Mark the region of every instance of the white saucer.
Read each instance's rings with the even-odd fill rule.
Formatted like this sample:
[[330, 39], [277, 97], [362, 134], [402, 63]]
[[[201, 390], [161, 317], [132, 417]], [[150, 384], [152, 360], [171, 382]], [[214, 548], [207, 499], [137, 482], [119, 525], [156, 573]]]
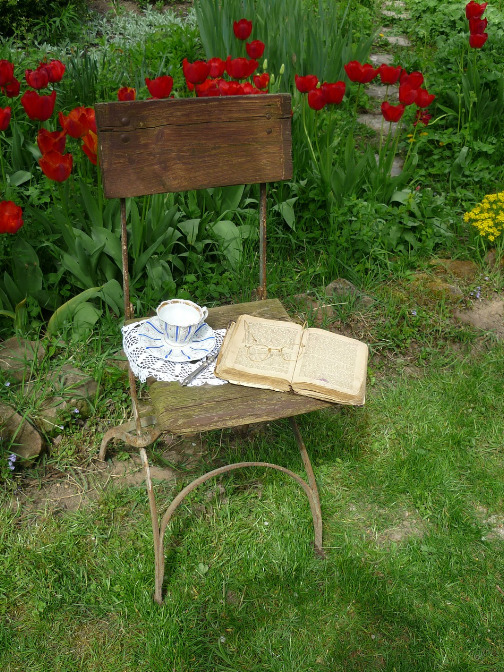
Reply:
[[179, 363], [199, 360], [204, 358], [214, 349], [216, 342], [215, 333], [208, 324], [204, 323], [196, 330], [195, 337], [189, 344], [173, 346], [165, 343], [159, 322], [159, 318], [155, 316], [144, 322], [140, 326], [138, 332], [138, 337], [139, 345], [144, 348], [149, 355], [167, 361], [175, 362]]

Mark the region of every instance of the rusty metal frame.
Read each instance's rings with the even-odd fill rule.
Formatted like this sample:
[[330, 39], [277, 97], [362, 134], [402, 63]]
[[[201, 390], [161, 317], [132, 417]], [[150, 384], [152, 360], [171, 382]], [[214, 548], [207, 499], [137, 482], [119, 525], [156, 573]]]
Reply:
[[[153, 443], [162, 433], [156, 426], [156, 416], [140, 417], [136, 380], [130, 367], [128, 367], [130, 392], [133, 410], [133, 420], [112, 428], [106, 432], [100, 445], [99, 460], [105, 460], [108, 443], [113, 439], [119, 439], [127, 444], [138, 448], [145, 474], [153, 534], [155, 562], [155, 584], [154, 601], [161, 605], [163, 601], [162, 593], [165, 569], [164, 544], [165, 534], [175, 512], [185, 497], [201, 484], [214, 477], [236, 469], [250, 467], [265, 467], [274, 469], [293, 478], [303, 490], [307, 496], [312, 516], [314, 532], [314, 548], [316, 553], [324, 557], [322, 542], [322, 517], [319, 494], [312, 466], [297, 424], [293, 416], [289, 419], [301, 456], [307, 477], [307, 482], [297, 474], [287, 468], [267, 462], [242, 462], [226, 465], [210, 471], [195, 479], [181, 490], [174, 498], [160, 521], [150, 474], [150, 468], [145, 448]], [[121, 224], [121, 244], [123, 268], [123, 284], [125, 320], [133, 319], [133, 308], [130, 302], [129, 269], [127, 243], [127, 220], [125, 198], [120, 198]], [[259, 286], [257, 293], [260, 299], [266, 299], [266, 184], [261, 183], [259, 205], [260, 261]]]

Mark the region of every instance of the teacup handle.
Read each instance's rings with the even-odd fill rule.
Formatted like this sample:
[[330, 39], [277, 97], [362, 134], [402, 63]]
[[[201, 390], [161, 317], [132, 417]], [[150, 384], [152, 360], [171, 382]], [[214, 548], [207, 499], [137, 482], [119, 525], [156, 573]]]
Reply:
[[201, 308], [203, 316], [203, 321], [205, 321], [208, 315], [208, 311], [207, 307], [203, 307]]

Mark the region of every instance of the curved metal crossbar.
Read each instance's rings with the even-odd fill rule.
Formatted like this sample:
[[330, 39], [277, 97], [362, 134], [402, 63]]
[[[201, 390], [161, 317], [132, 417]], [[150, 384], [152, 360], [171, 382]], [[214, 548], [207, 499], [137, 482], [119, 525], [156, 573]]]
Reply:
[[[155, 584], [154, 601], [159, 604], [163, 603], [162, 591], [165, 571], [164, 540], [167, 527], [171, 521], [175, 512], [185, 498], [200, 485], [214, 477], [236, 469], [247, 467], [268, 467], [286, 474], [295, 480], [301, 487], [307, 496], [312, 516], [314, 532], [314, 549], [319, 556], [325, 557], [322, 545], [322, 515], [318, 490], [312, 466], [305, 446], [295, 419], [292, 416], [289, 420], [299, 447], [308, 482], [294, 472], [282, 466], [266, 462], [241, 462], [223, 466], [210, 471], [195, 479], [181, 490], [172, 501], [162, 518], [160, 524], [150, 473], [150, 469], [145, 447], [154, 442], [161, 433], [155, 426], [139, 436], [132, 433], [136, 424], [134, 420], [123, 424], [122, 426], [113, 428], [104, 435], [98, 459], [104, 460], [108, 442], [115, 438], [119, 439], [139, 449], [139, 453], [146, 477], [146, 486], [149, 503], [153, 535], [155, 563]], [[152, 415], [141, 419], [142, 428], [151, 425], [156, 420]]]
[[307, 496], [312, 515], [314, 530], [314, 542], [315, 550], [323, 556], [322, 543], [322, 518], [317, 489], [315, 490], [298, 475], [285, 467], [265, 462], [241, 462], [224, 466], [213, 470], [197, 478], [184, 488], [172, 501], [161, 521], [159, 532], [159, 544], [156, 550], [156, 568], [154, 601], [162, 605], [162, 588], [164, 577], [164, 537], [167, 526], [170, 522], [174, 513], [186, 496], [207, 480], [224, 473], [244, 467], [268, 467], [289, 475], [301, 486]]

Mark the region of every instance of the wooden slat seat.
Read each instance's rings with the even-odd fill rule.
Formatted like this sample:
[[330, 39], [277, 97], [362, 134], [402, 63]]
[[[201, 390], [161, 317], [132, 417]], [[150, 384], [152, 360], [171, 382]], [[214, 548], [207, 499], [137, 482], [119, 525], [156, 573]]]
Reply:
[[[183, 387], [178, 383], [153, 382], [149, 390], [159, 429], [182, 435], [290, 417], [326, 407], [330, 405], [326, 402], [291, 393], [279, 392], [230, 384], [219, 386]], [[214, 329], [224, 328], [241, 314], [249, 314], [274, 319], [289, 321], [289, 316], [278, 299], [267, 300], [231, 305], [210, 309], [207, 323]]]

